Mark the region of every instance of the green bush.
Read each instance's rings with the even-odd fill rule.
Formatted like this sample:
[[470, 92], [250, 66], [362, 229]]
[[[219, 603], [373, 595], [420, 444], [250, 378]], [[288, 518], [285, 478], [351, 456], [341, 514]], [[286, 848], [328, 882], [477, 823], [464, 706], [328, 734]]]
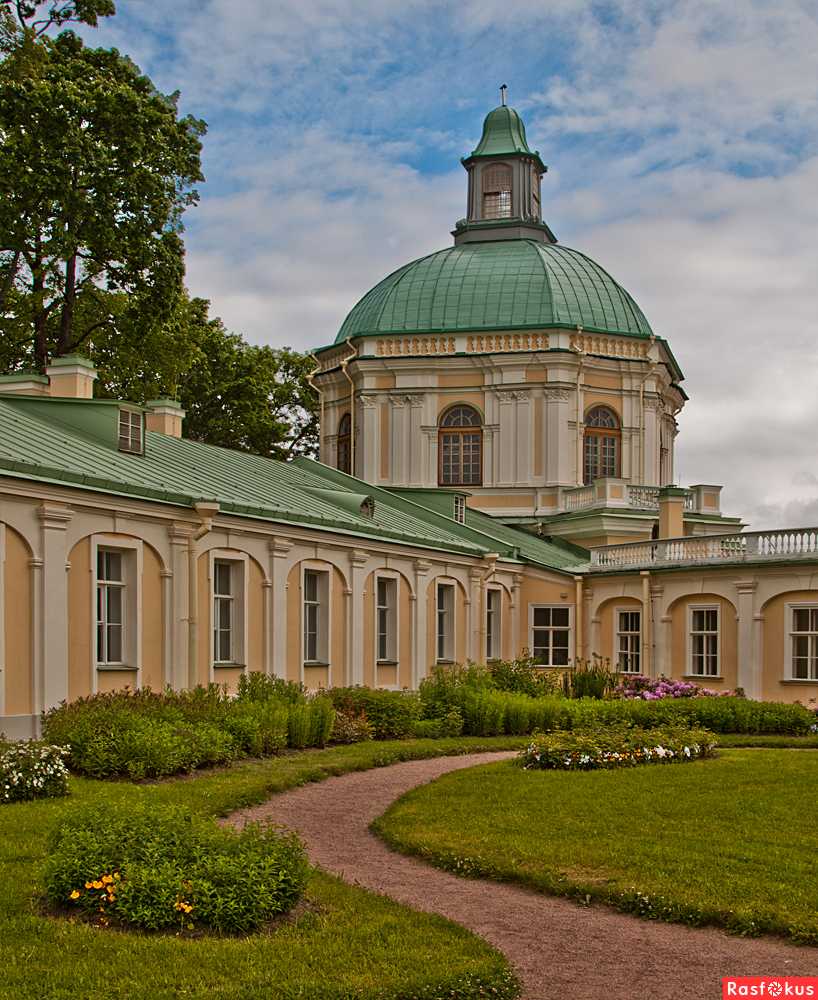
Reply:
[[558, 694], [562, 688], [558, 673], [544, 669], [537, 665], [533, 657], [522, 657], [514, 660], [497, 660], [489, 662], [487, 670], [494, 687], [500, 690], [536, 697]]
[[372, 740], [374, 735], [374, 729], [363, 713], [358, 714], [351, 712], [336, 710], [331, 736], [331, 743], [348, 744]]
[[288, 745], [292, 748], [299, 749], [312, 746], [325, 746], [330, 737], [335, 714], [331, 701], [322, 695], [307, 703], [291, 706], [288, 715]]
[[592, 698], [601, 699], [611, 694], [617, 686], [619, 679], [619, 674], [611, 668], [611, 662], [595, 655], [591, 660], [577, 660], [573, 667], [562, 672], [562, 681], [563, 693], [570, 698]]
[[457, 709], [453, 709], [442, 718], [415, 720], [413, 727], [413, 737], [418, 738], [432, 738], [436, 739], [452, 737], [456, 737], [462, 734], [464, 723], [461, 713]]
[[642, 729], [621, 725], [604, 727], [591, 727], [579, 730], [559, 730], [546, 734], [536, 734], [532, 741], [518, 755], [518, 763], [525, 769], [589, 770], [628, 767], [644, 764], [682, 762], [713, 756], [715, 748], [715, 739], [712, 733], [704, 729], [681, 726], [660, 726], [649, 729]]
[[293, 907], [304, 891], [309, 870], [303, 849], [297, 838], [253, 823], [240, 832], [218, 826], [212, 818], [193, 817], [182, 808], [131, 803], [127, 806], [81, 810], [62, 823], [51, 835], [44, 879], [48, 897], [55, 906], [76, 910], [99, 923], [151, 930], [192, 930], [203, 928], [225, 933], [245, 933]]
[[67, 781], [69, 774], [65, 762], [68, 752], [66, 748], [37, 741], [6, 743], [0, 740], [0, 802], [5, 803], [60, 796], [68, 793]]
[[379, 740], [400, 739], [408, 737], [412, 734], [415, 722], [421, 715], [421, 705], [416, 694], [404, 691], [394, 691], [357, 686], [330, 689], [328, 693], [336, 710], [357, 715], [364, 715], [373, 728], [374, 738]]

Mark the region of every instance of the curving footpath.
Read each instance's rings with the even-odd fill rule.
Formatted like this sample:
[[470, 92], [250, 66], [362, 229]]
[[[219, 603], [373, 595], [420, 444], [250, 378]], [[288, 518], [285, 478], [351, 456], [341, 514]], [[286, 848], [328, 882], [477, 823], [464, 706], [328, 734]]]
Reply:
[[485, 753], [402, 763], [328, 779], [281, 794], [258, 807], [232, 814], [231, 821], [239, 825], [249, 820], [269, 820], [296, 830], [304, 840], [312, 862], [350, 882], [386, 895], [413, 908], [443, 915], [475, 932], [505, 954], [521, 980], [526, 1000], [714, 1000], [720, 996], [722, 975], [818, 975], [818, 949], [797, 947], [772, 938], [740, 939], [710, 928], [700, 929], [640, 920], [601, 906], [587, 907], [510, 885], [460, 878], [391, 851], [367, 828], [400, 794], [449, 772], [510, 757], [510, 753]]

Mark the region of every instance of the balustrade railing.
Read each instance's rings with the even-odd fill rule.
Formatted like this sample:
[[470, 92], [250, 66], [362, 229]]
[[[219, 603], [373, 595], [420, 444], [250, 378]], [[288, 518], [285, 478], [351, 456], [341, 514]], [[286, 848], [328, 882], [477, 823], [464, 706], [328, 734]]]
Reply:
[[818, 561], [818, 528], [803, 528], [704, 536], [693, 536], [599, 547], [591, 550], [591, 564], [593, 568], [606, 569], [648, 567], [656, 565], [695, 565], [700, 563], [811, 559]]
[[[563, 505], [566, 510], [573, 511], [596, 507], [620, 507], [625, 506], [637, 509], [658, 511], [660, 488], [656, 486], [626, 485], [626, 500], [609, 495], [607, 488], [600, 496], [594, 484], [563, 491]], [[693, 491], [687, 491], [684, 500], [684, 509], [691, 512], [697, 510]]]

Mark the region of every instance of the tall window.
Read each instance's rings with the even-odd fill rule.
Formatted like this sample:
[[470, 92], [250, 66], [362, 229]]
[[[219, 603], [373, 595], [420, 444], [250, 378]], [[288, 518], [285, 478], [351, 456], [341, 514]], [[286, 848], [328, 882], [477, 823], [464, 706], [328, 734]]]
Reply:
[[638, 674], [640, 670], [641, 638], [641, 612], [637, 610], [616, 610], [616, 635], [617, 667], [620, 672]]
[[437, 585], [436, 630], [436, 656], [438, 661], [450, 661], [454, 659], [454, 585], [441, 583]]
[[509, 166], [501, 164], [494, 164], [484, 169], [482, 173], [482, 219], [493, 219], [510, 218], [512, 214], [512, 171]]
[[341, 471], [351, 475], [351, 418], [349, 413], [345, 413], [341, 418], [338, 425], [337, 438], [337, 468]]
[[501, 654], [501, 591], [497, 589], [488, 589], [486, 595], [486, 659], [493, 659], [499, 658]]
[[213, 660], [217, 663], [230, 663], [235, 661], [235, 629], [236, 625], [235, 602], [235, 586], [233, 564], [225, 560], [215, 560], [213, 566]]
[[561, 606], [534, 606], [531, 610], [531, 644], [532, 654], [537, 663], [547, 666], [567, 666], [569, 662], [570, 636], [570, 608]]
[[621, 431], [618, 419], [615, 413], [607, 407], [597, 406], [590, 410], [585, 417], [584, 446], [584, 482], [589, 485], [599, 478], [619, 476]]
[[305, 662], [326, 662], [326, 627], [325, 623], [326, 573], [313, 570], [305, 570], [303, 580], [303, 654]]
[[440, 421], [439, 440], [439, 485], [480, 485], [482, 481], [482, 421], [477, 411], [470, 406], [459, 405], [447, 410]]
[[123, 555], [121, 551], [99, 548], [97, 552], [97, 605], [96, 654], [97, 664], [119, 664], [123, 662], [124, 634], [125, 582], [124, 576]]
[[690, 674], [698, 676], [719, 676], [719, 606], [690, 609]]
[[790, 638], [791, 642], [791, 675], [793, 679], [818, 680], [818, 606], [792, 607]]
[[393, 662], [397, 660], [396, 650], [397, 646], [396, 640], [397, 582], [394, 578], [378, 577], [376, 586], [377, 661], [382, 662]]
[[144, 414], [139, 411], [133, 411], [120, 408], [119, 415], [118, 446], [120, 451], [141, 454], [143, 450], [143, 440]]

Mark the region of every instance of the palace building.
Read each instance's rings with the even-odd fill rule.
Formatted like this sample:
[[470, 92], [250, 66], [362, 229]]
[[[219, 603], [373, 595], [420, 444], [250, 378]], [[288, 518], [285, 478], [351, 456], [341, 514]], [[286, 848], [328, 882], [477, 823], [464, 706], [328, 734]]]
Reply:
[[818, 692], [818, 528], [749, 532], [739, 517], [722, 514], [718, 484], [675, 485], [676, 417], [688, 399], [675, 353], [625, 289], [599, 263], [559, 243], [542, 216], [543, 161], [529, 146], [520, 115], [504, 104], [488, 113], [477, 148], [462, 161], [467, 177], [466, 216], [454, 225], [452, 245], [399, 268], [359, 299], [330, 346], [316, 350], [312, 381], [320, 400], [320, 460], [283, 463], [186, 440], [179, 403], [161, 398], [145, 405], [93, 399], [94, 367], [78, 355], [55, 359], [44, 373], [0, 377], [0, 731], [15, 737], [37, 732], [39, 713], [62, 700], [127, 686], [184, 687], [215, 681], [233, 686], [242, 672], [256, 670], [301, 681], [311, 689], [347, 683], [414, 689], [433, 665], [532, 654], [544, 668], [568, 669], [579, 659], [602, 655], [626, 672], [693, 678], [713, 689], [743, 688], [749, 697], [815, 703]]

